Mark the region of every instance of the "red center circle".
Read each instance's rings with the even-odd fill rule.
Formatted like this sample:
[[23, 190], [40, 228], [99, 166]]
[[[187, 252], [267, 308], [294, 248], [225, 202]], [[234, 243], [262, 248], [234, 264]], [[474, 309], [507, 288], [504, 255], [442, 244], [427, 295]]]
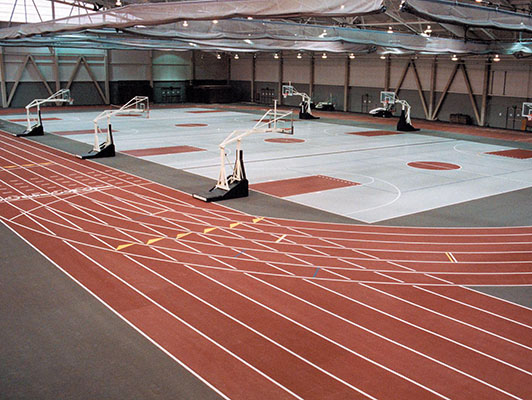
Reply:
[[265, 139], [266, 142], [275, 143], [301, 143], [306, 141], [302, 139], [288, 138], [268, 138], [270, 139]]
[[183, 123], [181, 124], [176, 124], [177, 127], [203, 127], [208, 126], [208, 124], [200, 123]]
[[430, 170], [454, 170], [462, 168], [460, 166], [455, 164], [447, 163], [432, 161], [417, 161], [415, 162], [411, 162], [407, 164], [409, 166], [414, 168]]

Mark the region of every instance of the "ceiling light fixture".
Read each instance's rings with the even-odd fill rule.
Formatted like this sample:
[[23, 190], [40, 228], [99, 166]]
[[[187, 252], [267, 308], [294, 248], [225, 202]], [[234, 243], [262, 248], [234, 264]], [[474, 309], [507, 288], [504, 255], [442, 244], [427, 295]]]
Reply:
[[387, 31], [387, 33], [391, 33], [389, 34], [393, 33], [393, 30], [392, 25], [391, 27], [390, 25]]
[[188, 27], [188, 22], [187, 21], [183, 21], [183, 27]]
[[115, 6], [116, 5], [117, 7], [121, 7], [122, 5], [122, 4], [121, 0], [116, 0]]
[[298, 53], [297, 56], [298, 59], [301, 59], [302, 58], [302, 54], [300, 53]]
[[222, 54], [218, 53], [217, 52], [216, 57], [219, 61], [221, 59], [221, 55]]
[[386, 54], [385, 56], [384, 54], [380, 56], [380, 59], [385, 60], [386, 58]]
[[452, 61], [458, 61], [458, 56], [457, 58], [456, 54], [453, 54], [451, 58]]
[[218, 24], [219, 21], [217, 20], [213, 20], [212, 23], [214, 24]]
[[499, 55], [497, 53], [493, 59], [494, 62], [499, 62], [501, 59]]
[[277, 59], [279, 58], [279, 54], [278, 53], [274, 53], [274, 58]]
[[239, 55], [237, 54], [235, 54], [234, 59], [237, 60], [239, 59]]
[[350, 59], [355, 59], [355, 54], [354, 53], [350, 53], [349, 56]]
[[323, 53], [321, 58], [323, 59], [327, 59], [327, 57], [328, 57], [326, 53]]

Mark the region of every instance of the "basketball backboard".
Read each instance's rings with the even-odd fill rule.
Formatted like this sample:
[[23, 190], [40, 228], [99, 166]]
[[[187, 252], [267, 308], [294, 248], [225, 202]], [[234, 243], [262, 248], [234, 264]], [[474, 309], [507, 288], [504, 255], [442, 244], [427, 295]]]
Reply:
[[393, 105], [394, 104], [396, 99], [396, 95], [395, 92], [383, 91], [381, 91], [380, 94], [380, 101], [383, 105], [387, 105], [389, 104]]

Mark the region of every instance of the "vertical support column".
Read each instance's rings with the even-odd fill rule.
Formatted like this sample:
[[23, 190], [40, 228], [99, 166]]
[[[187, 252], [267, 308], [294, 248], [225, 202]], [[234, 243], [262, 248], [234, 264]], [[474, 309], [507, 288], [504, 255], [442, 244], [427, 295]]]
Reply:
[[107, 105], [111, 104], [110, 103], [110, 72], [111, 54], [109, 50], [106, 50], [105, 53], [104, 57], [105, 75], [105, 87], [104, 85], [105, 93], [105, 100]]
[[384, 91], [390, 91], [390, 86], [391, 66], [391, 60], [390, 55], [387, 55], [386, 58], [385, 74]]
[[196, 79], [196, 62], [195, 51], [193, 50], [191, 50], [191, 77], [192, 83], [193, 85]]
[[226, 60], [227, 58], [227, 71], [226, 84], [230, 84], [231, 80], [231, 64], [233, 59], [232, 58], [230, 54], [228, 54]]
[[480, 114], [480, 125], [485, 127], [486, 123], [486, 117], [487, 107], [489, 88], [489, 79], [491, 71], [491, 60], [488, 58], [485, 63], [483, 82], [482, 97], [481, 109]]
[[4, 51], [4, 47], [0, 47], [0, 87], [1, 103], [3, 108], [7, 108], [8, 107], [7, 100], [7, 91], [5, 75]]
[[254, 97], [255, 91], [256, 71], [256, 54], [254, 53], [252, 57], [251, 70], [251, 85], [250, 92], [251, 102], [255, 102], [255, 95]]
[[315, 68], [315, 63], [314, 54], [312, 51], [310, 58], [310, 74], [309, 91], [309, 95], [312, 99], [314, 90]]
[[282, 96], [283, 74], [284, 61], [283, 58], [283, 53], [281, 50], [279, 59], [278, 80], [277, 97], [279, 104], [282, 104], [283, 97]]
[[149, 54], [148, 74], [148, 75], [150, 86], [153, 90], [154, 87], [153, 68], [153, 50], [151, 50], [150, 49]]
[[347, 55], [346, 57], [345, 66], [344, 88], [344, 100], [343, 111], [346, 112], [348, 111], [349, 99], [349, 94], [350, 72], [350, 59]]
[[437, 68], [438, 56], [434, 56], [431, 71], [431, 83], [429, 97], [429, 115], [428, 119], [430, 120], [434, 120], [434, 116], [435, 94], [436, 86], [437, 72]]

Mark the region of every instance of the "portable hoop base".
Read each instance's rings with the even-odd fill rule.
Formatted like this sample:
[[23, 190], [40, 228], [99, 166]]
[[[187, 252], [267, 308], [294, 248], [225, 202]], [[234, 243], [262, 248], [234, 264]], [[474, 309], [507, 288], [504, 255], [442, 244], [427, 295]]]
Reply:
[[77, 156], [82, 159], [91, 159], [98, 158], [111, 157], [115, 156], [115, 147], [113, 143], [109, 144], [103, 143], [100, 146], [100, 150], [98, 151], [92, 150], [88, 153]]
[[243, 179], [229, 184], [229, 190], [222, 189], [215, 186], [207, 192], [203, 193], [192, 194], [194, 198], [207, 202], [211, 202], [224, 200], [245, 197], [249, 196], [248, 183], [248, 179]]
[[405, 131], [410, 132], [414, 131], [418, 131], [420, 130], [414, 127], [409, 123], [408, 123], [406, 119], [406, 115], [404, 110], [402, 110], [401, 115], [397, 124], [397, 131]]
[[108, 124], [108, 139], [104, 142], [99, 145], [98, 151], [93, 148], [90, 152], [85, 154], [79, 155], [76, 157], [83, 159], [91, 159], [98, 158], [111, 157], [115, 156], [115, 149], [114, 142], [112, 134], [112, 126]]
[[34, 124], [30, 129], [26, 129], [24, 132], [16, 134], [17, 137], [38, 136], [40, 136], [44, 135], [43, 125], [39, 124]]
[[300, 111], [299, 115], [299, 119], [309, 120], [314, 119], [319, 119], [320, 117], [315, 116], [310, 113], [306, 112], [302, 112]]

